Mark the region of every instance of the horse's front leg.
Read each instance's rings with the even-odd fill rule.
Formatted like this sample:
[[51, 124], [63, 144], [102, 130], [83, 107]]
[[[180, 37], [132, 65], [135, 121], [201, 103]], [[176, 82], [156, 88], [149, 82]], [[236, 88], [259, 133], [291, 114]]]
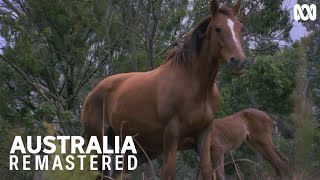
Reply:
[[200, 167], [202, 174], [203, 180], [211, 180], [212, 178], [212, 167], [210, 154], [211, 138], [211, 134], [213, 127], [213, 125], [211, 125], [204, 129], [198, 134], [197, 143], [198, 152], [200, 157]]
[[175, 178], [176, 164], [176, 153], [178, 148], [179, 134], [179, 123], [178, 119], [174, 119], [169, 122], [164, 131], [163, 140], [163, 147], [164, 163], [162, 176], [161, 180], [172, 180]]

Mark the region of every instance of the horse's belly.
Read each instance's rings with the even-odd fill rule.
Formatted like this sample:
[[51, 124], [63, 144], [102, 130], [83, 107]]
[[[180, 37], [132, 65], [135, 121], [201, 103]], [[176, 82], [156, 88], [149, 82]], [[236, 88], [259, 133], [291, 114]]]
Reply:
[[129, 108], [125, 110], [121, 110], [115, 109], [110, 115], [110, 121], [112, 126], [115, 131], [119, 131], [121, 127], [124, 130], [129, 130], [133, 132], [134, 133], [138, 133], [142, 131], [155, 131], [161, 129], [161, 125], [158, 121], [155, 113], [150, 113], [151, 110], [141, 108], [133, 107], [132, 108], [128, 107]]
[[133, 136], [136, 141], [143, 147], [147, 150], [151, 151], [156, 152], [156, 150], [162, 149], [163, 131], [163, 127], [158, 123], [154, 116], [149, 116], [142, 112], [124, 112], [120, 113], [114, 112], [111, 116], [111, 125], [116, 135], [127, 136]]

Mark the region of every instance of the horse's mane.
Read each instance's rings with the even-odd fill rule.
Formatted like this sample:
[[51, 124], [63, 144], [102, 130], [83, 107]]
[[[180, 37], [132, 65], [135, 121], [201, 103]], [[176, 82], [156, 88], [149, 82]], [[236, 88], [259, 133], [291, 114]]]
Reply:
[[165, 63], [169, 61], [172, 61], [174, 65], [182, 66], [186, 66], [191, 64], [193, 59], [199, 52], [200, 51], [203, 39], [204, 36], [212, 16], [208, 16], [204, 18], [203, 18], [197, 26], [187, 35], [186, 36], [184, 42], [179, 46], [172, 49], [167, 52]]
[[[174, 65], [183, 66], [188, 66], [192, 64], [192, 60], [197, 56], [200, 51], [202, 44], [204, 38], [209, 24], [213, 16], [209, 15], [208, 15], [199, 22], [195, 28], [187, 35], [186, 36], [184, 42], [179, 46], [172, 49], [167, 52], [167, 55], [164, 63], [169, 62], [167, 61], [172, 61]], [[225, 7], [219, 9], [219, 13], [221, 13], [227, 16], [231, 16], [232, 12], [233, 11], [229, 8]]]

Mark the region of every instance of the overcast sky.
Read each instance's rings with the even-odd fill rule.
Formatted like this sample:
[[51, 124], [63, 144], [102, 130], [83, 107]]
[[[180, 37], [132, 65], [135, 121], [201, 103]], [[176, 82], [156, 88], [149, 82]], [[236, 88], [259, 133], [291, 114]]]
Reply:
[[[304, 37], [308, 34], [306, 28], [300, 23], [296, 21], [293, 21], [293, 27], [290, 33], [291, 36], [294, 41], [299, 40], [303, 37]], [[293, 8], [294, 6], [297, 2], [297, 0], [285, 0], [283, 4], [283, 8], [288, 8], [290, 10], [291, 20], [293, 20]]]

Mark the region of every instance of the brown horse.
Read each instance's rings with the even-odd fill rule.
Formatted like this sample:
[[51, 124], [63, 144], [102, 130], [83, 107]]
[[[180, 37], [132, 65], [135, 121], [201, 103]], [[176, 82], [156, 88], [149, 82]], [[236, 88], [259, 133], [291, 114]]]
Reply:
[[241, 0], [238, 0], [234, 8], [219, 8], [217, 1], [213, 0], [211, 4], [211, 15], [202, 20], [185, 40], [181, 46], [171, 51], [162, 65], [151, 71], [120, 74], [108, 77], [99, 83], [86, 98], [82, 110], [82, 121], [86, 137], [97, 136], [101, 144], [103, 135], [136, 135], [135, 138], [148, 154], [164, 153], [164, 162], [162, 179], [171, 179], [175, 178], [176, 158], [176, 152], [184, 137], [193, 137], [197, 139], [197, 147], [199, 151], [202, 172], [205, 179], [212, 179], [212, 169], [210, 161], [210, 136], [211, 128], [210, 124], [213, 116], [212, 88], [221, 60], [229, 65], [233, 74], [241, 74], [244, 66], [245, 58], [242, 48], [242, 42], [240, 29], [241, 25], [236, 17], [239, 12]]
[[237, 148], [244, 142], [250, 147], [257, 152], [261, 154], [264, 159], [270, 163], [275, 170], [277, 175], [279, 176], [281, 180], [290, 180], [289, 171], [289, 166], [287, 158], [280, 153], [273, 144], [272, 139], [273, 122], [271, 117], [270, 117], [265, 113], [261, 111], [254, 109], [250, 108], [239, 112], [227, 117], [213, 121], [212, 124], [214, 128], [213, 129], [211, 137], [211, 160], [213, 164], [214, 174], [217, 180], [224, 180], [224, 155], [232, 150]]

